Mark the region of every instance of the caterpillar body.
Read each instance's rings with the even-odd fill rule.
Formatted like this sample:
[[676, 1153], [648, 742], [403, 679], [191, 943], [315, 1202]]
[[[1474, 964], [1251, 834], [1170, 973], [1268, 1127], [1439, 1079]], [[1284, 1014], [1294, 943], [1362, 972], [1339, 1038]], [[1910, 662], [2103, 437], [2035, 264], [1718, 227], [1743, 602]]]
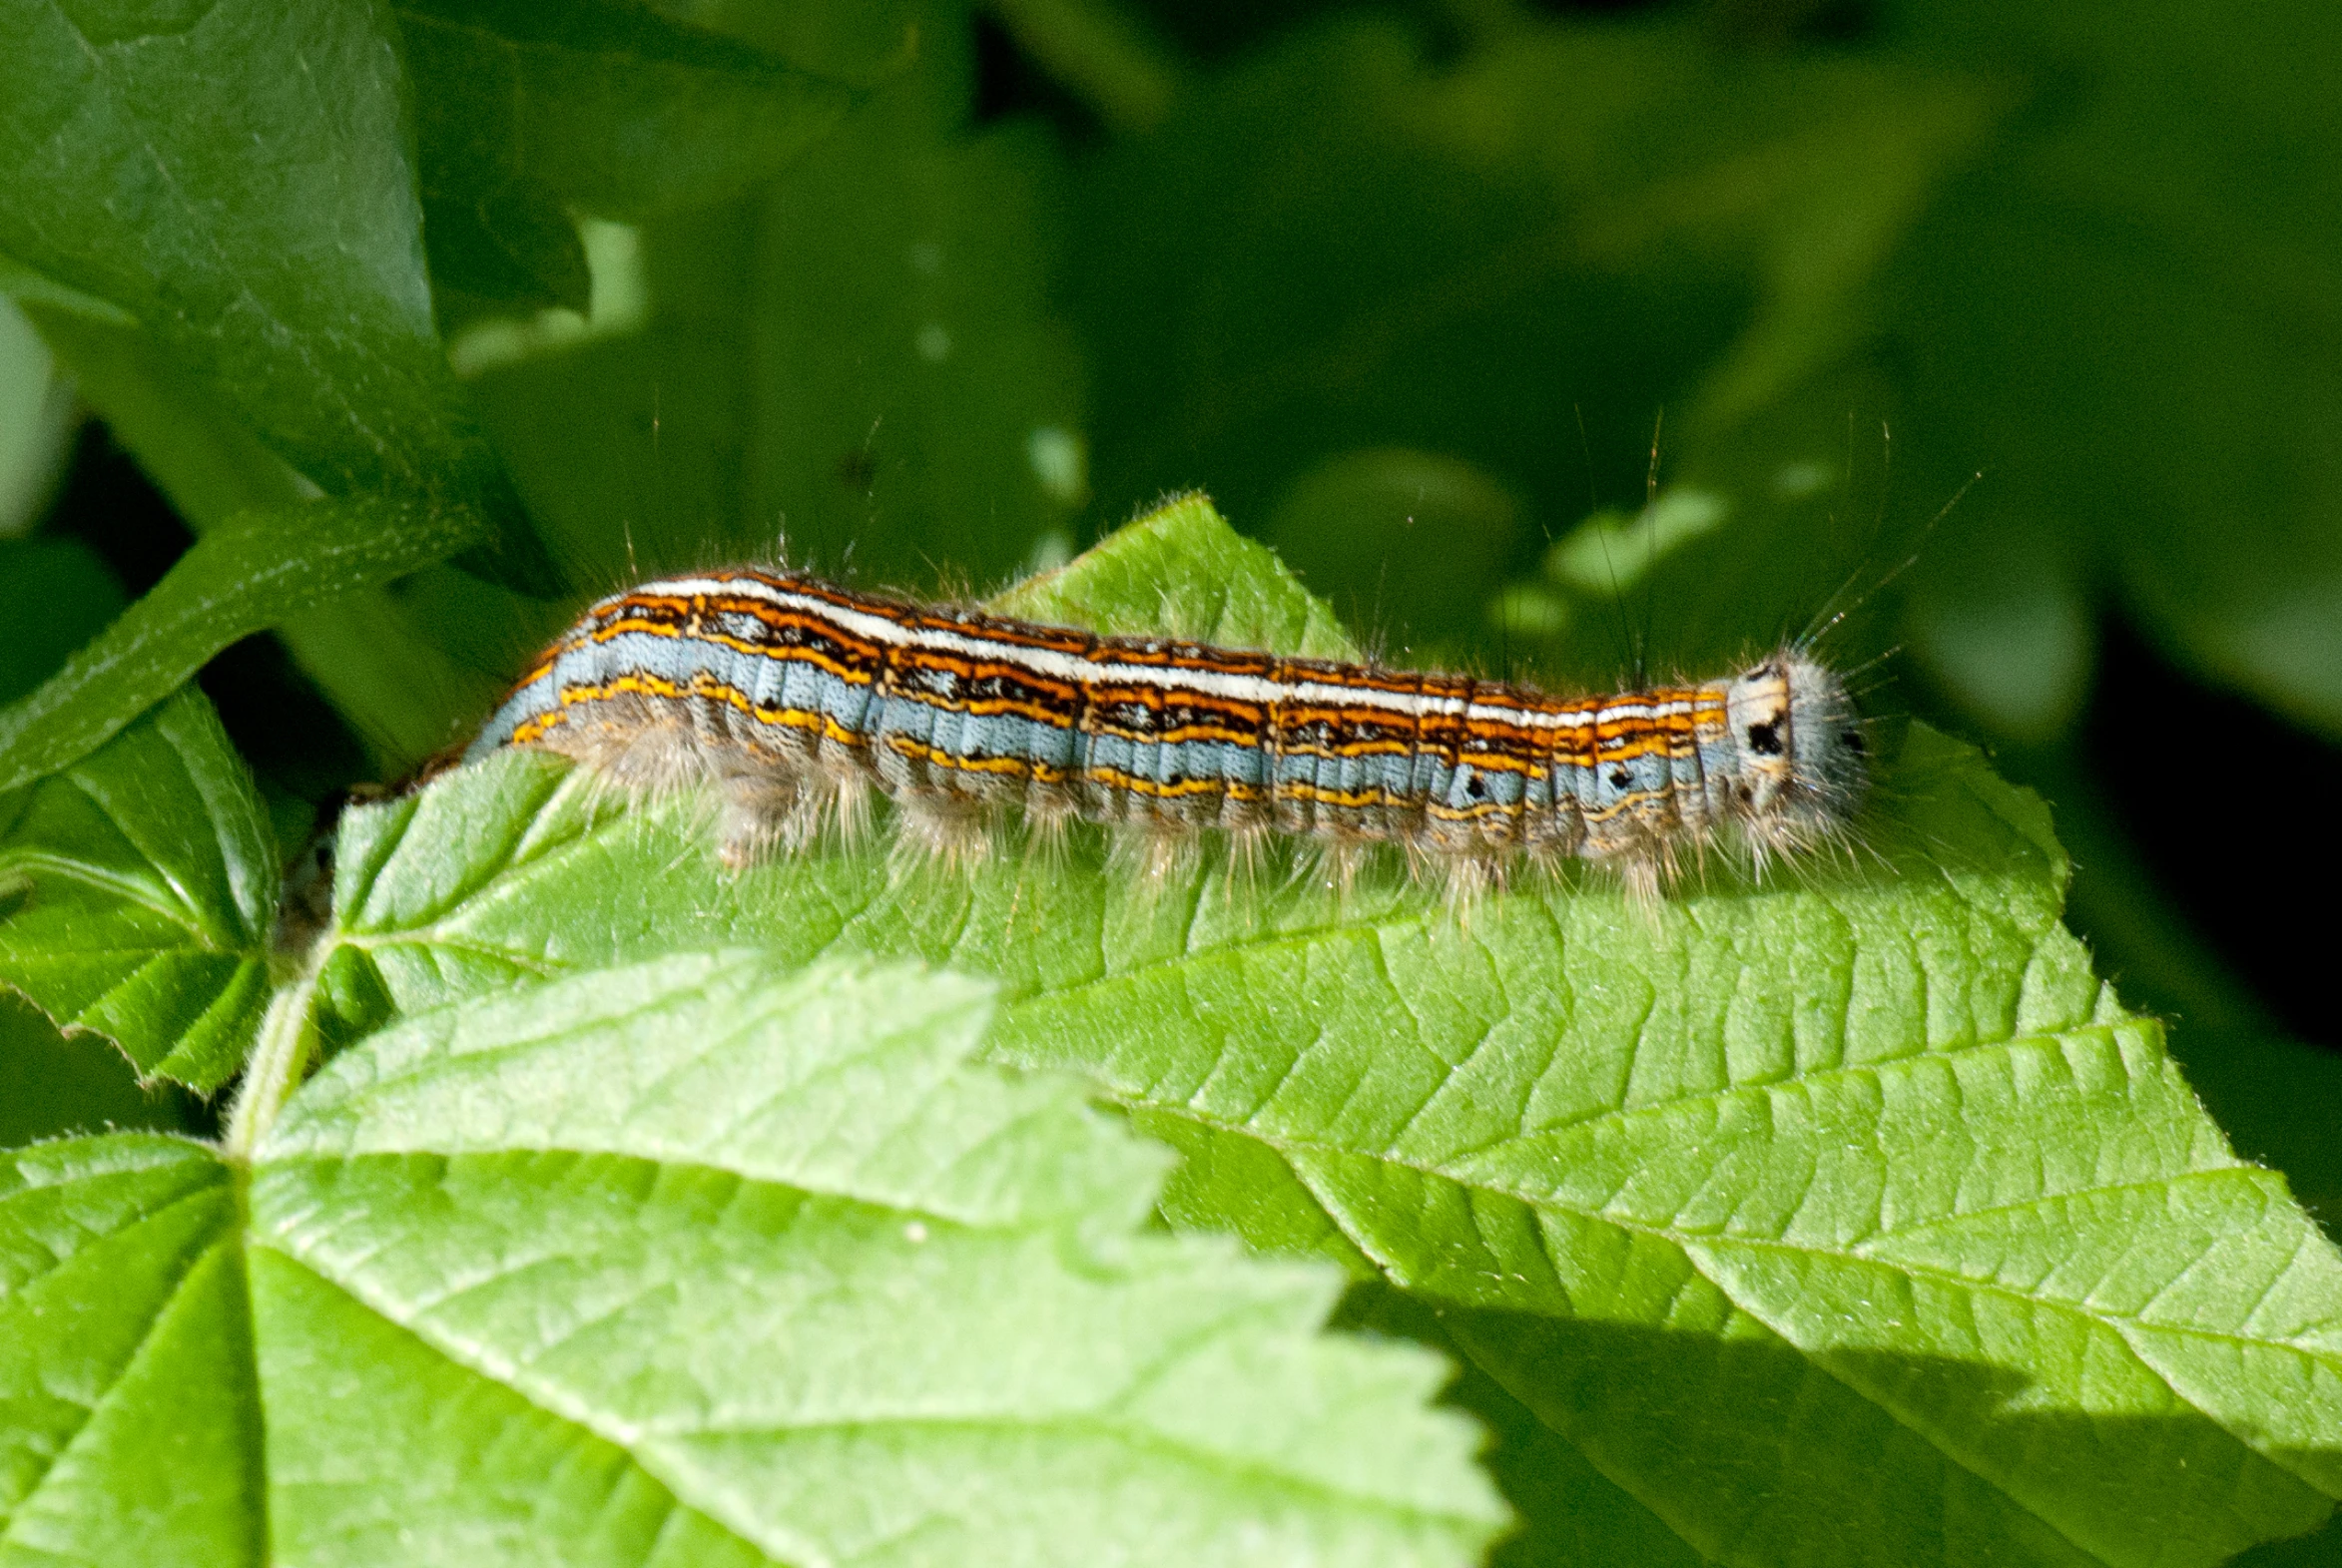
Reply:
[[1344, 868], [1365, 848], [1388, 842], [1465, 899], [1519, 861], [1577, 858], [1616, 868], [1633, 894], [1655, 898], [1689, 851], [1730, 836], [1762, 857], [1844, 837], [1869, 784], [1862, 729], [1840, 678], [1800, 650], [1784, 650], [1728, 678], [1613, 695], [1555, 697], [1519, 684], [1271, 655], [1159, 637], [1106, 636], [858, 592], [787, 570], [734, 569], [654, 580], [597, 601], [522, 679], [462, 756], [468, 762], [510, 745], [565, 753], [629, 789], [714, 784], [723, 797], [722, 856], [735, 865], [866, 824], [873, 790], [890, 796], [902, 841], [948, 859], [980, 854], [998, 818], [1015, 814], [1044, 836], [1077, 819], [1136, 828], [1152, 865], [1172, 865], [1203, 830], [1229, 831], [1247, 848], [1274, 834], [1308, 837]]

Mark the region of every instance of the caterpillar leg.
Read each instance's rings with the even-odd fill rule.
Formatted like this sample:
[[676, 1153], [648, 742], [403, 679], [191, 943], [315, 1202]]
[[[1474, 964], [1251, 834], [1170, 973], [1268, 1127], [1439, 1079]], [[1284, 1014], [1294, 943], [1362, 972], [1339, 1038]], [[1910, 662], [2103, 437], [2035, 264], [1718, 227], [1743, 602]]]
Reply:
[[799, 780], [772, 770], [745, 770], [725, 776], [719, 833], [719, 859], [736, 870], [772, 857], [784, 849], [796, 847], [801, 837], [807, 794]]
[[1295, 884], [1312, 884], [1332, 894], [1339, 908], [1349, 903], [1362, 873], [1377, 846], [1373, 840], [1347, 833], [1338, 833], [1309, 840], [1295, 867]]
[[982, 803], [968, 796], [923, 792], [896, 795], [893, 818], [895, 835], [891, 859], [897, 877], [930, 867], [955, 875], [973, 870], [990, 859], [996, 846], [993, 815]]
[[619, 791], [634, 796], [670, 794], [697, 785], [719, 772], [704, 739], [669, 712], [632, 697], [620, 697], [583, 707], [570, 721], [549, 731], [534, 746], [571, 758]]
[[1112, 861], [1126, 868], [1141, 890], [1151, 894], [1193, 878], [1201, 863], [1201, 834], [1196, 828], [1172, 819], [1156, 818], [1136, 823], [1115, 834], [1109, 853]]
[[1068, 792], [1060, 790], [1035, 790], [1029, 793], [1024, 803], [1023, 821], [1025, 840], [1033, 857], [1052, 870], [1061, 868], [1069, 857], [1072, 825], [1080, 819], [1078, 803]]
[[1660, 926], [1660, 912], [1664, 904], [1664, 888], [1668, 879], [1660, 857], [1652, 853], [1637, 853], [1621, 857], [1613, 862], [1626, 903], [1646, 925], [1655, 931]]
[[1504, 890], [1508, 865], [1500, 856], [1488, 853], [1453, 853], [1439, 856], [1435, 867], [1444, 903], [1450, 917], [1461, 928], [1468, 928], [1472, 917], [1482, 904]]

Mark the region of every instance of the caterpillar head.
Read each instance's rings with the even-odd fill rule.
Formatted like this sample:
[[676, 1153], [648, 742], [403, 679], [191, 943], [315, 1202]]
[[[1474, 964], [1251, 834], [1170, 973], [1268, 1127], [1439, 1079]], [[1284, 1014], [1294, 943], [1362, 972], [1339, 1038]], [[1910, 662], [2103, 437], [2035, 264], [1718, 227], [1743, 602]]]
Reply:
[[1785, 651], [1746, 671], [1731, 683], [1726, 704], [1741, 781], [1740, 802], [1750, 834], [1760, 848], [1794, 849], [1842, 835], [1868, 793], [1870, 769], [1862, 723], [1838, 675], [1801, 654]]

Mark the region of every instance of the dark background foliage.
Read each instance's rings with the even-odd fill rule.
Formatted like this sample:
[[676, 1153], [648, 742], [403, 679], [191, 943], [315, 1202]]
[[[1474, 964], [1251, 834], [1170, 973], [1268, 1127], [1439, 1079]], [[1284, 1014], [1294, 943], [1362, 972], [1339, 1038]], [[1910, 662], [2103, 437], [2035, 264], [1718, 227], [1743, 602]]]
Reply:
[[[396, 775], [457, 736], [577, 598], [636, 571], [771, 554], [917, 591], [982, 589], [1068, 556], [1166, 491], [1199, 486], [1332, 599], [1385, 656], [1582, 683], [1709, 665], [1848, 611], [1821, 646], [1868, 676], [1870, 706], [1986, 741], [2006, 773], [2045, 791], [2079, 866], [2071, 913], [2129, 1002], [2175, 1017], [2174, 1050], [2241, 1150], [2280, 1166], [2330, 1227], [2342, 1216], [2342, 1042], [2324, 995], [2342, 783], [2342, 30], [2328, 7], [1723, 0], [1658, 5], [1074, 3], [897, 4], [780, 13], [734, 0], [588, 8], [572, 20], [429, 0], [397, 7], [427, 249], [429, 320], [387, 288], [367, 367], [392, 425], [353, 433], [327, 406], [266, 453], [77, 316], [17, 288], [67, 372], [18, 317], [0, 321], [0, 686], [25, 693], [235, 512], [273, 499], [462, 474], [484, 523], [464, 553], [228, 647], [202, 674], [293, 846], [343, 785]], [[107, 1051], [83, 1041], [60, 1076], [48, 1025], [8, 1003], [9, 1140], [97, 1120], [203, 1120], [203, 1106], [142, 1097]], [[210, 367], [280, 414], [306, 394], [267, 356]], [[135, 303], [143, 320], [194, 321], [236, 282], [187, 265], [184, 296]], [[425, 362], [433, 324], [451, 345], [462, 392]], [[56, 276], [73, 268], [3, 233], [0, 248]]]

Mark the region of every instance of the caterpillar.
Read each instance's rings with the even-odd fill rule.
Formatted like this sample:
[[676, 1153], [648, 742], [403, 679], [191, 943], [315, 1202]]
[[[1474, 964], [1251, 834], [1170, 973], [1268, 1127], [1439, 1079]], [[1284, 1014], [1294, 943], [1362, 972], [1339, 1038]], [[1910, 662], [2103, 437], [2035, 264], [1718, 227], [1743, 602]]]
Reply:
[[850, 590], [798, 572], [740, 568], [650, 581], [600, 600], [535, 662], [460, 758], [469, 762], [511, 745], [564, 753], [624, 787], [646, 791], [713, 784], [722, 796], [721, 858], [735, 866], [868, 825], [873, 791], [889, 796], [904, 844], [948, 861], [980, 856], [998, 818], [1018, 813], [1037, 836], [1053, 837], [1075, 819], [1137, 829], [1149, 865], [1170, 866], [1206, 829], [1228, 832], [1248, 851], [1272, 834], [1309, 838], [1342, 868], [1376, 844], [1394, 844], [1463, 899], [1499, 882], [1514, 862], [1578, 859], [1613, 868], [1646, 904], [1675, 879], [1686, 851], [1734, 837], [1760, 859], [1844, 838], [1870, 782], [1863, 731], [1840, 677], [1797, 648], [1784, 649], [1730, 677], [1613, 695], [1555, 697], [1519, 684], [1271, 655], [1159, 637], [1105, 636]]

